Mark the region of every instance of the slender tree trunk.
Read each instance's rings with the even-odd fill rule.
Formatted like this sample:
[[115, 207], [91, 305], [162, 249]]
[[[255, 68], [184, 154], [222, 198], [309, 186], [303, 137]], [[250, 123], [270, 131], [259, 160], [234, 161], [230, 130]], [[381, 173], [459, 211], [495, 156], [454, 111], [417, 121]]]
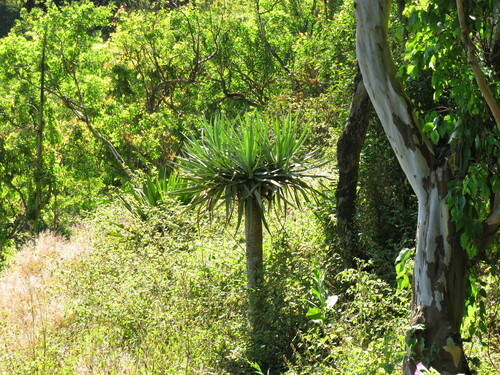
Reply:
[[458, 237], [450, 220], [449, 209], [445, 202], [450, 174], [446, 158], [438, 156], [434, 147], [421, 133], [420, 127], [396, 74], [387, 38], [387, 30], [391, 0], [356, 0], [357, 30], [357, 55], [366, 88], [394, 151], [418, 199], [419, 208], [413, 281], [413, 293], [411, 323], [407, 336], [408, 353], [404, 365], [404, 375], [414, 375], [417, 364], [426, 360], [442, 374], [469, 373], [459, 332], [463, 315], [466, 277], [468, 270], [467, 256], [459, 244]]
[[35, 189], [34, 204], [34, 229], [36, 233], [39, 229], [40, 223], [40, 217], [42, 206], [42, 187], [44, 178], [43, 163], [43, 141], [45, 124], [44, 117], [45, 89], [45, 56], [47, 36], [47, 27], [45, 27], [44, 35], [42, 43], [41, 69], [40, 90], [40, 98], [38, 110], [37, 140], [36, 155], [36, 162], [34, 176]]
[[245, 227], [246, 249], [247, 282], [250, 310], [250, 315], [252, 322], [255, 322], [259, 311], [261, 296], [261, 288], [263, 281], [263, 243], [262, 220], [262, 212], [257, 202], [253, 199], [247, 199], [245, 210]]
[[345, 254], [344, 258], [348, 267], [356, 267], [355, 258], [366, 259], [366, 255], [361, 250], [359, 246], [357, 232], [357, 226], [355, 220], [360, 153], [365, 139], [368, 125], [373, 109], [361, 75], [359, 72], [355, 79], [355, 89], [352, 100], [350, 110], [349, 117], [345, 128], [337, 143], [337, 160], [339, 175], [339, 179], [336, 192], [337, 216], [337, 230], [340, 246]]

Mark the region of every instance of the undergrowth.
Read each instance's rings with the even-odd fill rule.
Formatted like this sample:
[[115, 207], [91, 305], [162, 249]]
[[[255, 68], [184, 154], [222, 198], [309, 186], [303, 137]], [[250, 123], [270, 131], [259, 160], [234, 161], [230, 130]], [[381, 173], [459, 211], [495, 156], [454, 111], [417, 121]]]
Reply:
[[[120, 205], [110, 205], [101, 208], [79, 228], [75, 228], [70, 240], [48, 233], [41, 234], [37, 241], [13, 257], [0, 279], [0, 374], [55, 374], [290, 374], [393, 374], [401, 371], [409, 302], [405, 293], [397, 291], [388, 283], [369, 271], [373, 267], [365, 264], [356, 269], [343, 270], [340, 254], [331, 258], [331, 248], [325, 241], [322, 224], [315, 220], [310, 207], [301, 211], [290, 209], [285, 221], [270, 219], [270, 233], [265, 233], [266, 295], [266, 314], [257, 344], [251, 337], [247, 316], [247, 302], [243, 236], [232, 225], [224, 226], [223, 212], [209, 220], [201, 216], [199, 221], [179, 203], [168, 200], [165, 205], [154, 208], [143, 207], [147, 220], [142, 219]], [[484, 361], [480, 374], [495, 374], [492, 362]], [[473, 354], [486, 358], [485, 347], [476, 344], [470, 349]], [[491, 318], [492, 324], [499, 319], [497, 310]], [[490, 336], [490, 342], [497, 346], [498, 340]]]

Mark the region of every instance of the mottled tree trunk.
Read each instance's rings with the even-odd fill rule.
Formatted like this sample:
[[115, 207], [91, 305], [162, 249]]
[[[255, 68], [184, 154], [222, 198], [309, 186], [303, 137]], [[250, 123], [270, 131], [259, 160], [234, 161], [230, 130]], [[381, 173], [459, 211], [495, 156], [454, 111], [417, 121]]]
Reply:
[[460, 332], [465, 302], [466, 283], [468, 272], [467, 254], [462, 247], [449, 214], [449, 208], [445, 202], [448, 180], [442, 167], [430, 172], [429, 185], [419, 202], [419, 207], [416, 249], [412, 287], [413, 295], [410, 328], [407, 334], [408, 353], [404, 366], [404, 375], [413, 375], [417, 364], [425, 359], [429, 360], [432, 366], [442, 374], [470, 373], [464, 354]]
[[409, 102], [398, 79], [387, 39], [387, 30], [391, 0], [356, 0], [357, 28], [357, 54], [360, 67], [368, 93], [400, 164], [418, 199], [419, 208], [413, 281], [413, 292], [411, 326], [407, 335], [408, 354], [405, 361], [404, 375], [413, 375], [417, 364], [426, 360], [442, 374], [469, 373], [459, 333], [463, 315], [466, 277], [468, 272], [467, 257], [459, 242], [445, 202], [450, 174], [446, 159], [440, 156], [422, 134]]
[[370, 117], [373, 109], [367, 92], [365, 88], [361, 74], [359, 72], [355, 79], [355, 89], [352, 100], [350, 110], [349, 117], [345, 128], [337, 143], [337, 161], [339, 176], [336, 193], [337, 215], [337, 230], [340, 246], [344, 254], [344, 258], [348, 267], [356, 267], [355, 258], [366, 259], [366, 255], [361, 250], [358, 242], [357, 227], [355, 219], [357, 195], [357, 189], [360, 155], [365, 138]]

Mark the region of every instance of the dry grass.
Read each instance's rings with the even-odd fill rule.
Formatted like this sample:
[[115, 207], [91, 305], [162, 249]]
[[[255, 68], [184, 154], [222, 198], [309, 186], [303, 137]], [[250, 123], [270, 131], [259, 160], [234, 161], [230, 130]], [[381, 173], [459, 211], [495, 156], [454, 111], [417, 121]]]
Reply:
[[62, 237], [50, 232], [41, 233], [35, 241], [16, 254], [10, 261], [8, 266], [0, 275], [0, 354], [0, 374], [2, 362], [14, 360], [12, 354], [36, 355], [36, 352], [43, 348], [46, 333], [48, 328], [63, 327], [67, 319], [65, 315], [65, 307], [68, 301], [64, 294], [63, 280], [58, 271], [63, 263], [76, 261], [90, 246], [89, 235], [79, 227], [76, 236], [69, 241]]

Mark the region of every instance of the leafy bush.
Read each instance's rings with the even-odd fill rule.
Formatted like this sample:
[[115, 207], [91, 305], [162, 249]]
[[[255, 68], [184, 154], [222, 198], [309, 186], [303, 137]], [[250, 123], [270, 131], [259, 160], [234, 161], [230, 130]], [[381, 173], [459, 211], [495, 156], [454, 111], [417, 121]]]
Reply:
[[[404, 336], [408, 304], [408, 300], [383, 281], [363, 269], [347, 269], [329, 278], [329, 282], [317, 289], [318, 277], [313, 278], [313, 287], [308, 295], [326, 301], [320, 319], [313, 315], [307, 330], [300, 332], [300, 339], [295, 345], [295, 355], [289, 363], [288, 374], [391, 374], [401, 370], [404, 353]], [[338, 266], [342, 263], [337, 258]], [[316, 275], [321, 274], [318, 269]]]
[[[67, 286], [75, 301], [70, 308], [72, 319], [71, 329], [80, 334], [67, 336], [70, 340], [64, 358], [78, 358], [82, 366], [102, 372], [160, 374], [184, 372], [200, 373], [209, 368], [219, 368], [230, 347], [243, 335], [245, 322], [241, 318], [240, 309], [244, 306], [242, 277], [230, 245], [224, 246], [220, 231], [210, 228], [216, 235], [216, 245], [213, 236], [206, 231], [198, 234], [194, 222], [175, 201], [169, 200], [160, 207], [142, 206], [148, 217], [147, 223], [129, 214], [121, 208], [101, 210], [95, 224], [100, 234], [94, 245], [94, 250], [73, 269], [64, 271], [71, 275]], [[112, 220], [120, 224], [111, 232], [108, 222]]]
[[[203, 216], [197, 225], [186, 209], [174, 200], [169, 200], [158, 207], [142, 206], [148, 216], [147, 222], [130, 215], [122, 208], [107, 209], [100, 212], [94, 224], [100, 234], [92, 252], [76, 269], [67, 272], [73, 275], [68, 287], [76, 302], [71, 308], [74, 330], [83, 333], [70, 347], [89, 346], [80, 357], [84, 361], [97, 361], [89, 355], [98, 348], [106, 348], [98, 362], [106, 363], [116, 361], [122, 356], [133, 371], [149, 373], [147, 369], [154, 368], [157, 373], [174, 373], [181, 371], [199, 373], [209, 369], [218, 373], [247, 373], [250, 367], [245, 358], [256, 356], [262, 369], [278, 372], [284, 367], [283, 357], [292, 355], [292, 344], [299, 329], [307, 324], [305, 308], [295, 296], [304, 294], [306, 288], [303, 284], [311, 270], [310, 262], [322, 253], [313, 251], [317, 233], [310, 225], [296, 227], [298, 223], [308, 224], [308, 215], [290, 210], [289, 217], [293, 222], [289, 224], [270, 221], [271, 230], [280, 234], [264, 243], [270, 266], [267, 271], [268, 287], [265, 292], [269, 302], [262, 324], [260, 342], [266, 347], [255, 347], [246, 316], [246, 289], [242, 259], [244, 255], [242, 237], [229, 235], [236, 228], [220, 226], [223, 212], [215, 211], [214, 224], [210, 225]], [[111, 365], [118, 371], [127, 370], [116, 363]], [[110, 232], [109, 221], [119, 224]]]

